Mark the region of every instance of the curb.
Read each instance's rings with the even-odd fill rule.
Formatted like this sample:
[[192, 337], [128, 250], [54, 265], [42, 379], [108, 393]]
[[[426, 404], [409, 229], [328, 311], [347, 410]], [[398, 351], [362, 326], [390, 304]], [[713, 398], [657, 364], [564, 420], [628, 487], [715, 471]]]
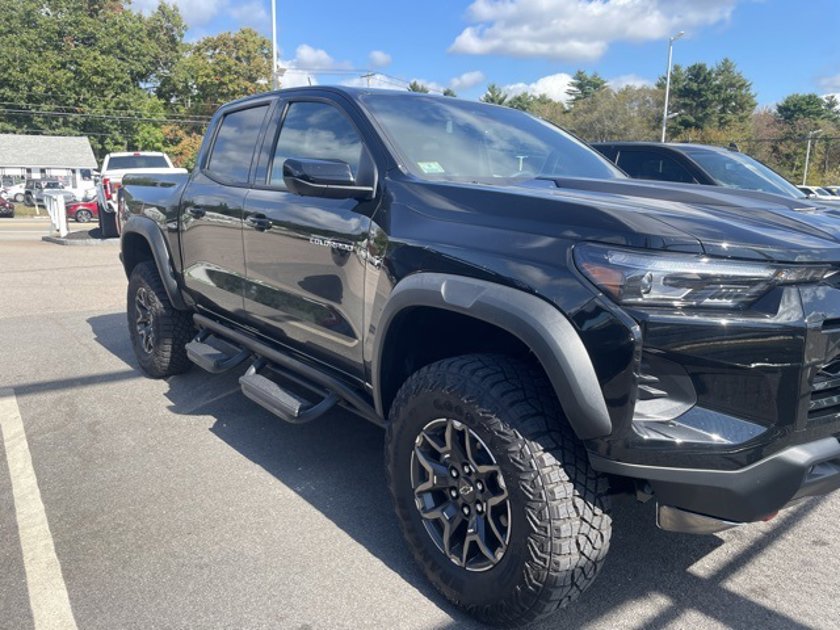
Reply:
[[56, 236], [42, 236], [41, 241], [67, 246], [84, 246], [115, 245], [119, 244], [119, 239], [115, 238], [109, 239], [104, 239], [86, 238], [82, 239], [78, 238], [75, 239], [63, 238]]

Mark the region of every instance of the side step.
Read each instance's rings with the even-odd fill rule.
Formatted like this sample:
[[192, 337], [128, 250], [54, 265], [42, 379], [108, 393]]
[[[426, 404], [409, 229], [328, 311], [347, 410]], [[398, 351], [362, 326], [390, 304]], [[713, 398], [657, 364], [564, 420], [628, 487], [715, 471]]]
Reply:
[[231, 369], [239, 365], [247, 359], [251, 354], [249, 350], [244, 348], [233, 354], [228, 354], [221, 350], [205, 342], [208, 335], [202, 331], [196, 339], [186, 344], [186, 350], [188, 358], [194, 363], [206, 371], [213, 373], [221, 373]]
[[295, 424], [301, 424], [309, 422], [319, 417], [334, 407], [339, 400], [337, 395], [333, 392], [328, 393], [322, 400], [316, 403], [312, 403], [283, 388], [282, 386], [258, 373], [262, 366], [262, 362], [258, 360], [239, 380], [243, 394], [256, 403], [275, 415], [288, 422]]

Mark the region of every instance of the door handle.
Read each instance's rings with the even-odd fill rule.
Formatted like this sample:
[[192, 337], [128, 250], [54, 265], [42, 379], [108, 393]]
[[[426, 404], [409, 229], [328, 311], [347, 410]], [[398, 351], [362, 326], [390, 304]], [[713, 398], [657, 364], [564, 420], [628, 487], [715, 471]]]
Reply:
[[194, 218], [203, 218], [206, 214], [206, 210], [203, 208], [195, 206], [188, 208], [187, 212]]
[[272, 221], [265, 216], [266, 215], [257, 214], [253, 215], [249, 215], [245, 220], [246, 225], [260, 231], [264, 231], [270, 229], [272, 226]]

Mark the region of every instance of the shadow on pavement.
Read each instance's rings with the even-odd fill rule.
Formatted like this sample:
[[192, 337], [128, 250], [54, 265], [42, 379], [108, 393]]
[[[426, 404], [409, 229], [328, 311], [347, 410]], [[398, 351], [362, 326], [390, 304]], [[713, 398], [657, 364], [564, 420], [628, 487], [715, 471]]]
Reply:
[[[210, 415], [216, 419], [211, 431], [229, 446], [266, 470], [334, 523], [411, 585], [453, 617], [452, 627], [475, 627], [475, 623], [450, 604], [430, 585], [414, 563], [398, 529], [385, 482], [383, 456], [383, 430], [342, 409], [308, 425], [289, 425], [264, 411], [242, 395], [237, 380], [245, 368], [214, 376], [197, 369], [168, 379], [171, 410], [179, 415]], [[697, 576], [689, 568], [724, 543], [719, 537], [671, 534], [655, 528], [653, 502], [643, 505], [622, 496], [615, 501], [613, 542], [605, 567], [592, 588], [579, 601], [536, 628], [596, 626], [614, 609], [655, 595], [669, 603], [660, 605], [652, 618], [641, 620], [632, 627], [663, 628], [675, 622], [687, 610], [695, 610], [727, 627], [807, 628], [796, 620], [726, 588], [725, 581], [744, 568], [819, 504], [814, 499], [779, 517], [780, 523], [764, 537], [729, 559], [709, 577]], [[98, 342], [133, 368], [137, 368], [125, 328], [125, 314], [111, 314], [88, 319]]]

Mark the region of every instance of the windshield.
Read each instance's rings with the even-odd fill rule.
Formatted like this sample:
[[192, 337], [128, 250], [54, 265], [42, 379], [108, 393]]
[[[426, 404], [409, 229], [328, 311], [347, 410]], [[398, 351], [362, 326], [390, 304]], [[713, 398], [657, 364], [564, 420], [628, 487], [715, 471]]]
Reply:
[[433, 97], [410, 94], [368, 94], [363, 97], [363, 101], [402, 157], [404, 164], [414, 175], [426, 179], [469, 182], [509, 178], [561, 177], [624, 178], [623, 174], [598, 153], [559, 129], [518, 110], [451, 98]]
[[721, 152], [709, 150], [686, 148], [682, 150], [699, 164], [715, 181], [719, 185], [734, 188], [750, 190], [756, 190], [800, 199], [806, 197], [800, 190], [777, 173], [754, 159], [742, 153], [730, 152]]
[[163, 155], [131, 155], [127, 156], [114, 156], [110, 157], [107, 165], [107, 170], [147, 169], [148, 168], [166, 168], [170, 167]]

